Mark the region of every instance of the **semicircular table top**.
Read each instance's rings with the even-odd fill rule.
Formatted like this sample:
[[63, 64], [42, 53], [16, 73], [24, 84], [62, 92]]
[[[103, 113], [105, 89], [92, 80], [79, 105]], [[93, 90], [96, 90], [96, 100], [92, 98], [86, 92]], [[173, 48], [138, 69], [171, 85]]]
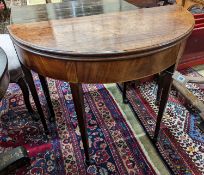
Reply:
[[83, 59], [87, 60], [93, 56], [99, 56], [123, 54], [140, 53], [145, 51], [149, 51], [162, 48], [177, 42], [188, 35], [194, 26], [194, 18], [188, 11], [177, 5], [170, 6], [159, 7], [140, 9], [132, 9], [128, 11], [120, 11], [107, 13], [103, 13], [99, 15], [85, 16], [75, 18], [67, 16], [63, 19], [50, 19], [46, 18], [41, 21], [25, 23], [19, 23], [17, 22], [7, 27], [14, 42], [29, 50], [33, 50], [41, 54], [41, 53], [63, 55], [61, 58], [72, 55], [77, 56], [87, 55], [89, 56]]

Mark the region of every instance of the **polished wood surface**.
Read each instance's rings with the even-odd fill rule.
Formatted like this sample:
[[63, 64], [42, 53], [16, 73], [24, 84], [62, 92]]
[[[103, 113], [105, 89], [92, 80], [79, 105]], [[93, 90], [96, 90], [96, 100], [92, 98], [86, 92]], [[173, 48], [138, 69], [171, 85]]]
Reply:
[[[57, 59], [44, 56], [36, 56], [36, 54], [25, 50], [17, 46], [16, 47], [17, 51], [21, 58], [21, 62], [29, 68], [37, 72], [42, 75], [53, 78], [75, 83], [79, 82], [82, 83], [108, 83], [129, 81], [145, 77], [159, 72], [174, 64], [177, 59], [177, 54], [180, 47], [180, 43], [172, 48], [169, 48], [158, 53], [147, 56], [140, 57], [124, 56], [124, 60], [114, 60], [106, 61], [106, 56], [103, 61], [73, 61], [61, 59]], [[131, 57], [131, 60], [126, 58]], [[110, 57], [111, 60], [114, 57]]]
[[157, 7], [149, 9], [139, 9], [122, 12], [121, 11], [98, 15], [80, 17], [38, 22], [34, 22], [19, 24], [14, 24], [8, 27], [11, 36], [21, 60], [24, 65], [42, 75], [75, 83], [101, 83], [120, 82], [133, 80], [154, 74], [169, 67], [175, 63], [177, 59], [177, 55], [181, 41], [185, 39], [191, 32], [194, 24], [194, 20], [191, 14], [181, 7], [175, 6], [168, 6], [164, 7]]
[[[159, 7], [121, 12], [115, 12], [106, 14], [64, 19], [29, 23], [30, 24], [15, 24], [8, 27], [10, 34], [15, 42], [25, 47], [29, 50], [33, 49], [37, 50], [39, 54], [46, 55], [59, 54], [61, 59], [72, 60], [79, 60], [100, 59], [93, 56], [96, 55], [112, 55], [136, 53], [141, 53], [155, 49], [166, 47], [169, 43], [172, 44], [178, 42], [192, 30], [194, 20], [191, 14], [181, 7], [175, 6], [167, 6], [163, 7]], [[86, 55], [86, 57], [70, 57], [73, 56], [81, 56]]]

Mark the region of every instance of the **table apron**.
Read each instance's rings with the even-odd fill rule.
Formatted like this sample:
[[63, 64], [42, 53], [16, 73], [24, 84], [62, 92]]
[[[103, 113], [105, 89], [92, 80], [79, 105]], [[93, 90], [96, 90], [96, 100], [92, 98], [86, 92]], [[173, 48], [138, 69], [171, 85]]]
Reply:
[[160, 72], [164, 70], [177, 62], [179, 50], [180, 50], [181, 43], [179, 43], [161, 51], [146, 56], [138, 57], [130, 59], [118, 60], [113, 60], [105, 61], [109, 59], [102, 61], [77, 61], [53, 58], [48, 57], [39, 55], [25, 50], [16, 45], [15, 46], [17, 52], [21, 63], [29, 69], [33, 70], [41, 75], [55, 79], [63, 80], [68, 82], [77, 83], [107, 83], [122, 82], [134, 80], [149, 76]]

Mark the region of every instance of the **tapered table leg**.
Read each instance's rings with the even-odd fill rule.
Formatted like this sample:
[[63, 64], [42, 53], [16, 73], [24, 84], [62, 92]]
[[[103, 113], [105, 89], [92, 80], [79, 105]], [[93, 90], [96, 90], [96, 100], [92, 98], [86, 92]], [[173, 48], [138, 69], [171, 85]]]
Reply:
[[163, 74], [164, 77], [162, 79], [162, 84], [159, 85], [162, 86], [162, 89], [160, 101], [158, 114], [157, 118], [155, 131], [153, 139], [154, 143], [155, 141], [156, 143], [157, 139], [159, 133], [161, 121], [163, 116], [164, 112], [168, 99], [171, 88], [172, 80], [172, 75], [174, 71], [175, 67], [175, 65], [172, 66], [167, 69], [166, 70]]
[[162, 86], [164, 81], [165, 75], [165, 73], [163, 72], [159, 73], [161, 74], [157, 74], [157, 84], [158, 86], [156, 99], [155, 104], [159, 106], [161, 98], [163, 87]]
[[34, 121], [38, 121], [40, 119], [38, 113], [34, 111], [31, 105], [29, 95], [29, 90], [27, 86], [26, 81], [25, 82], [24, 78], [20, 78], [17, 82], [17, 83], [21, 89], [23, 93], [23, 96], [26, 107], [29, 113]]
[[123, 103], [127, 104], [128, 103], [127, 94], [126, 96], [127, 87], [127, 83], [129, 82], [124, 82], [123, 85], [123, 89], [122, 93], [123, 97]]
[[55, 119], [55, 114], [53, 108], [53, 106], [51, 100], [49, 91], [46, 79], [44, 76], [40, 75], [39, 74], [39, 78], [44, 92], [48, 106], [50, 114], [49, 119], [52, 123]]
[[17, 83], [18, 83], [19, 87], [20, 86], [22, 93], [23, 91], [23, 96], [26, 107], [29, 113], [34, 113], [34, 109], [33, 111], [32, 107], [30, 103], [29, 94], [29, 90], [25, 81], [24, 78], [20, 78]]
[[84, 103], [83, 93], [82, 84], [78, 83], [70, 83], [71, 92], [72, 94], [75, 108], [78, 122], [81, 135], [84, 149], [86, 161], [87, 165], [88, 164], [90, 163], [89, 150], [89, 144], [88, 140], [87, 125], [86, 116], [85, 112]]
[[48, 130], [44, 114], [39, 100], [38, 94], [36, 90], [32, 75], [30, 70], [26, 68], [22, 63], [21, 65], [22, 69], [25, 75], [26, 80], [29, 87], [34, 100], [36, 106], [39, 114], [40, 116], [41, 121], [43, 125], [46, 135], [47, 134], [49, 133]]

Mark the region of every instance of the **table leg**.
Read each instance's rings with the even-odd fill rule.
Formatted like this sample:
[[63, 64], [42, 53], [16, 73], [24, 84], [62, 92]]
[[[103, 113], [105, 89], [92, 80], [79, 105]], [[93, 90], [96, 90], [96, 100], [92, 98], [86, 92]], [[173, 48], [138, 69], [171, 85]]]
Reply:
[[122, 96], [123, 94], [123, 103], [127, 104], [128, 103], [127, 94], [126, 96], [127, 87], [127, 83], [129, 82], [124, 82], [123, 85]]
[[85, 154], [86, 162], [88, 164], [90, 163], [89, 150], [89, 145], [87, 129], [87, 124], [85, 110], [84, 106], [84, 102], [83, 93], [82, 84], [78, 83], [70, 83], [71, 92], [72, 94], [75, 107], [77, 118], [81, 135], [83, 145]]
[[160, 101], [158, 114], [157, 118], [155, 131], [153, 139], [154, 143], [155, 141], [156, 143], [157, 139], [159, 133], [161, 121], [163, 116], [164, 112], [168, 99], [171, 88], [172, 80], [172, 75], [175, 69], [175, 65], [172, 66], [166, 69], [164, 73], [163, 74], [164, 77], [162, 79], [162, 84], [159, 85], [162, 86], [161, 96]]
[[38, 114], [36, 114], [38, 113], [34, 111], [30, 103], [29, 93], [29, 89], [28, 88], [25, 79], [24, 81], [24, 77], [20, 78], [17, 82], [17, 83], [19, 86], [23, 94], [24, 102], [29, 113], [34, 121], [38, 121], [40, 119]]
[[21, 65], [22, 69], [25, 75], [26, 80], [29, 87], [34, 100], [36, 106], [39, 114], [40, 116], [41, 121], [43, 125], [45, 133], [47, 134], [49, 133], [48, 130], [44, 114], [39, 100], [38, 94], [36, 90], [32, 75], [30, 70], [26, 68], [22, 63]]
[[155, 104], [159, 106], [161, 98], [162, 92], [163, 87], [162, 86], [164, 81], [165, 75], [164, 71], [163, 73], [162, 71], [161, 73], [156, 75], [157, 77], [156, 76], [157, 81], [156, 79], [158, 87], [157, 92], [157, 94]]
[[49, 91], [46, 79], [44, 76], [40, 75], [39, 74], [39, 78], [44, 92], [48, 106], [50, 115], [49, 118], [49, 119], [51, 122], [55, 121], [55, 114], [53, 108], [53, 106], [51, 100]]

